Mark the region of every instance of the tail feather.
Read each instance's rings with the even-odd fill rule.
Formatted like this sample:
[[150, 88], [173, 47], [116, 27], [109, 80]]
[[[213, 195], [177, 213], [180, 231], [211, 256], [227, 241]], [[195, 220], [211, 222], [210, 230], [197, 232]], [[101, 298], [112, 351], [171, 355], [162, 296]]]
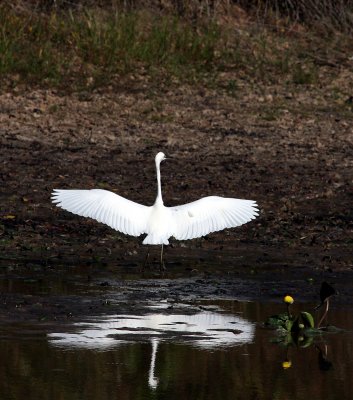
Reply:
[[163, 244], [164, 245], [168, 245], [169, 243], [168, 236], [161, 236], [154, 234], [148, 234], [145, 238], [142, 243], [144, 244], [155, 245], [159, 245]]

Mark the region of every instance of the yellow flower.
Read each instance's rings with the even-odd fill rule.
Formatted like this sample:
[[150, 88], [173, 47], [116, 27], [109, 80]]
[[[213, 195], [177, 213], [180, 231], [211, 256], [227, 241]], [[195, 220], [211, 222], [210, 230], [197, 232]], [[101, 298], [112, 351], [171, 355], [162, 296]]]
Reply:
[[282, 368], [285, 369], [286, 369], [290, 368], [292, 364], [290, 360], [287, 360], [282, 363]]
[[293, 297], [292, 297], [288, 295], [286, 295], [283, 300], [286, 304], [293, 304], [294, 300]]

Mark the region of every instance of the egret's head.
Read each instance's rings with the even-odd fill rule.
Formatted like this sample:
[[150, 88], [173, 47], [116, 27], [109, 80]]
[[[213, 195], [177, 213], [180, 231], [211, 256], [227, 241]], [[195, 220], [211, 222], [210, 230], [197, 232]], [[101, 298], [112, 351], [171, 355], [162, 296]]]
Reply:
[[162, 152], [160, 152], [156, 155], [155, 160], [156, 164], [160, 164], [162, 161], [166, 159], [166, 157], [164, 153]]

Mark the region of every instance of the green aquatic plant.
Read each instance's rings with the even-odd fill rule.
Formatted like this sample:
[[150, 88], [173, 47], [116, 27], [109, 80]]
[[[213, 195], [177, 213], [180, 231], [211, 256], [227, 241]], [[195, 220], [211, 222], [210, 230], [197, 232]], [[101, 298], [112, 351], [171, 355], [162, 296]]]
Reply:
[[300, 311], [296, 313], [292, 313], [290, 307], [294, 302], [294, 298], [287, 294], [283, 299], [287, 309], [282, 313], [268, 317], [264, 326], [278, 330], [279, 335], [278, 342], [288, 345], [294, 344], [301, 347], [307, 347], [311, 345], [315, 336], [320, 335], [324, 332], [338, 332], [342, 330], [333, 326], [321, 326], [327, 316], [329, 308], [329, 300], [336, 292], [334, 288], [326, 282], [323, 282], [320, 289], [320, 304], [314, 309], [316, 310], [325, 305], [325, 309], [323, 314], [317, 324], [311, 312], [305, 311]]
[[290, 306], [294, 303], [294, 299], [291, 295], [286, 295], [283, 300], [286, 305], [287, 309], [286, 313], [279, 314], [271, 316], [265, 321], [265, 326], [271, 327], [279, 330], [284, 332], [297, 333], [305, 329], [314, 329], [315, 327], [314, 317], [309, 312], [305, 311], [301, 311], [299, 314], [293, 315], [290, 310]]
[[321, 326], [327, 316], [329, 307], [329, 300], [336, 292], [334, 288], [326, 282], [322, 282], [320, 290], [320, 304], [314, 309], [316, 310], [325, 305], [324, 312], [320, 319], [318, 315], [318, 323], [316, 324], [313, 315], [307, 311], [299, 311], [295, 313], [291, 312], [291, 307], [294, 302], [294, 298], [288, 294], [282, 299], [286, 307], [286, 312], [270, 316], [265, 322], [265, 326], [276, 330], [278, 335], [271, 341], [285, 348], [286, 353], [281, 364], [283, 371], [292, 367], [292, 362], [290, 356], [290, 349], [294, 347], [299, 348], [307, 348], [312, 346], [319, 351], [318, 361], [320, 370], [326, 371], [332, 368], [332, 362], [327, 357], [327, 344], [322, 350], [320, 346], [322, 338], [318, 341], [316, 336], [331, 333], [336, 333], [344, 331], [331, 325]]

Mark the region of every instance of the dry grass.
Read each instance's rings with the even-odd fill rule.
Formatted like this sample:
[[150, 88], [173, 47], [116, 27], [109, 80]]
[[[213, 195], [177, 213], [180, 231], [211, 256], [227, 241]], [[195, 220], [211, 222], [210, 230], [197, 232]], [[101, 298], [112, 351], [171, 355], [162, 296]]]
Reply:
[[159, 75], [188, 73], [193, 74], [211, 70], [217, 56], [217, 48], [220, 52], [218, 56], [222, 56], [223, 47], [220, 30], [215, 24], [199, 25], [197, 29], [174, 16], [155, 17], [152, 13], [142, 11], [125, 13], [109, 10], [108, 11], [95, 8], [78, 11], [69, 10], [60, 12], [54, 11], [44, 15], [40, 13], [14, 12], [12, 8], [3, 5], [0, 9], [0, 72], [3, 77], [11, 77], [16, 80], [38, 82], [42, 84], [60, 85], [74, 80], [82, 86], [89, 82], [103, 83], [115, 76], [120, 76], [133, 71], [148, 72], [159, 71]]
[[254, 12], [262, 20], [276, 20], [286, 18], [292, 22], [297, 22], [305, 24], [312, 29], [318, 30], [322, 33], [331, 33], [336, 30], [348, 33], [353, 31], [353, 0], [259, 0], [255, 2], [247, 0], [235, 0], [238, 4]]
[[[319, 81], [320, 71], [323, 67], [340, 65], [349, 62], [346, 53], [353, 51], [349, 35], [327, 30], [323, 41], [321, 31], [310, 30], [297, 21], [307, 19], [314, 11], [309, 6], [307, 15], [299, 10], [300, 0], [280, 2], [267, 0], [257, 2], [250, 7], [247, 1], [208, 0], [194, 1], [107, 1], [103, 0], [87, 2], [62, 0], [51, 2], [47, 0], [20, 0], [16, 2], [6, 2], [0, 5], [0, 75], [5, 87], [16, 85], [20, 82], [74, 89], [85, 89], [113, 83], [132, 73], [152, 79], [164, 80], [174, 78], [178, 80], [201, 81], [211, 85], [219, 73], [231, 71], [243, 79], [254, 79], [272, 82], [279, 80], [296, 84], [315, 84]], [[237, 80], [228, 89], [234, 92]], [[310, 0], [309, 4], [314, 4], [317, 0]], [[317, 13], [317, 21], [321, 14]]]

